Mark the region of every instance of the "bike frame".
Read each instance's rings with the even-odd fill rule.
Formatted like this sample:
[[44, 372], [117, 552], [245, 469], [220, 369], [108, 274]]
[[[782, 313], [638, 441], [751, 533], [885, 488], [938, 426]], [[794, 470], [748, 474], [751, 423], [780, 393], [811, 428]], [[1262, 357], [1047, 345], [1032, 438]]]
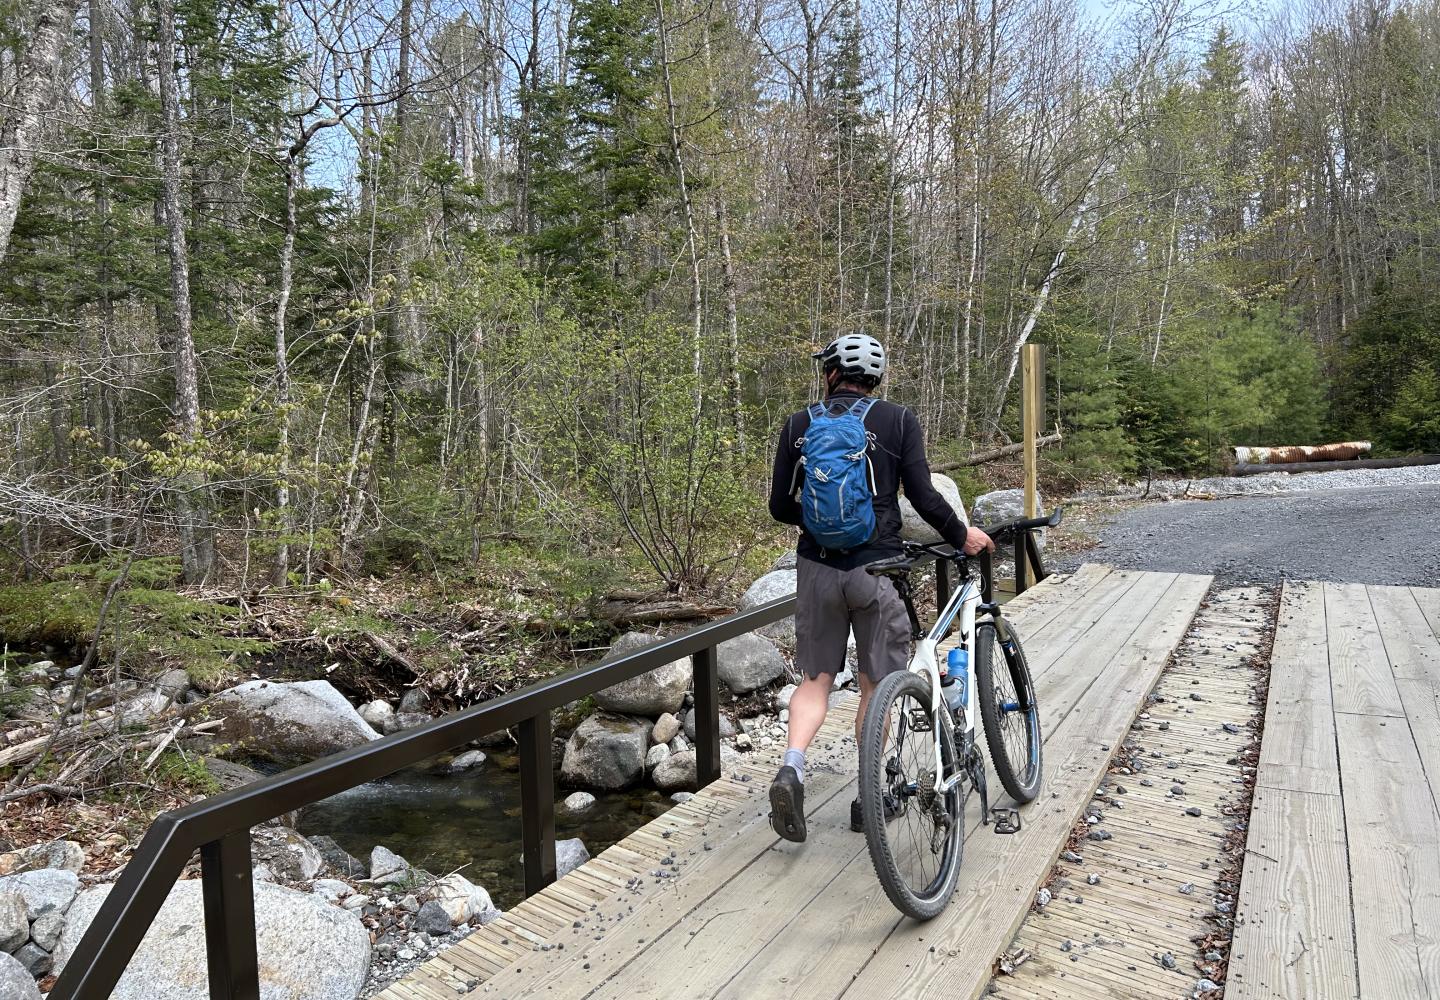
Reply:
[[[933, 747], [936, 763], [936, 793], [946, 794], [966, 776], [968, 749], [973, 746], [977, 719], [975, 660], [971, 647], [974, 636], [977, 613], [990, 614], [1002, 639], [1006, 637], [1005, 626], [997, 605], [984, 603], [980, 581], [967, 573], [962, 585], [951, 597], [928, 632], [916, 640], [916, 648], [908, 669], [928, 676], [932, 684], [931, 717], [943, 719], [941, 725], [933, 727]], [[964, 705], [965, 727], [957, 744], [953, 771], [946, 773], [941, 742], [954, 724], [941, 693], [942, 674], [938, 665], [937, 646], [949, 633], [958, 620], [960, 647], [967, 649]]]

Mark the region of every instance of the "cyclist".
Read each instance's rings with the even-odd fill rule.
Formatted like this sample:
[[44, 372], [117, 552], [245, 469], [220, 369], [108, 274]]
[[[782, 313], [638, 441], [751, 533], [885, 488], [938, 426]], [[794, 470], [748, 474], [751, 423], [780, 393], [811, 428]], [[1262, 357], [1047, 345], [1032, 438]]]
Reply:
[[[901, 485], [914, 508], [948, 543], [972, 556], [994, 545], [984, 531], [966, 525], [932, 484], [920, 423], [911, 409], [877, 399], [864, 414], [873, 492], [871, 500], [876, 527], [868, 542], [842, 552], [823, 548], [804, 527], [797, 474], [804, 438], [811, 421], [809, 409], [790, 415], [780, 432], [768, 508], [775, 520], [802, 528], [797, 547], [796, 664], [803, 677], [789, 704], [788, 750], [770, 789], [771, 824], [780, 837], [802, 843], [806, 837], [803, 797], [806, 751], [825, 718], [834, 678], [844, 665], [849, 633], [853, 629], [857, 645], [861, 699], [856, 721], [857, 735], [874, 686], [887, 674], [907, 668], [910, 634], [908, 616], [891, 580], [864, 572], [865, 563], [901, 554], [901, 519], [897, 491]], [[820, 361], [827, 391], [824, 407], [836, 414], [870, 395], [883, 378], [887, 364], [883, 346], [874, 338], [859, 332], [842, 335], [813, 356]], [[851, 829], [863, 829], [859, 798], [851, 807]]]

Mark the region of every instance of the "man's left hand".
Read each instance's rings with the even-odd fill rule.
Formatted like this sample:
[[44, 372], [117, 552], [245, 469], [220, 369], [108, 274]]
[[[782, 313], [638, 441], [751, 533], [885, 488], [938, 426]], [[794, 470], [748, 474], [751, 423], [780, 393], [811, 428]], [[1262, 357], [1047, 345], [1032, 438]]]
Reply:
[[985, 550], [994, 551], [995, 547], [994, 542], [986, 532], [976, 527], [969, 527], [967, 531], [967, 537], [963, 547], [963, 552], [968, 556], [974, 556]]

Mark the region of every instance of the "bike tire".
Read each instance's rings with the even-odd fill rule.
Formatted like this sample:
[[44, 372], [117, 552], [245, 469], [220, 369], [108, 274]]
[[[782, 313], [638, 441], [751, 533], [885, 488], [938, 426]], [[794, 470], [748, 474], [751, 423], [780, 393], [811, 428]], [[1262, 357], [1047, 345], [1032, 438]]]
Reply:
[[[890, 719], [897, 706], [910, 711], [922, 707], [931, 724], [945, 727], [941, 742], [945, 770], [954, 770], [953, 733], [942, 701], [938, 719], [930, 711], [930, 679], [911, 671], [890, 674], [875, 687], [862, 724], [859, 780], [864, 830], [870, 855], [878, 878], [888, 898], [904, 914], [918, 920], [930, 920], [944, 910], [955, 890], [963, 850], [965, 795], [960, 783], [942, 798], [934, 800], [949, 817], [949, 831], [941, 835], [935, 877], [917, 888], [906, 875], [908, 849], [914, 847], [923, 855], [925, 849], [934, 847], [903, 836], [901, 824], [912, 809], [923, 826], [931, 812], [922, 809], [920, 795], [902, 801], [904, 812], [887, 822], [884, 809], [884, 794], [899, 782], [886, 771], [892, 742], [895, 746], [897, 759], [904, 755], [906, 730], [897, 725], [893, 734]], [[929, 732], [923, 732], [924, 759], [933, 767], [934, 755]], [[932, 821], [928, 827], [932, 833], [942, 828]]]
[[977, 625], [975, 647], [976, 694], [992, 764], [1006, 792], [1019, 804], [1030, 803], [1039, 794], [1043, 773], [1043, 746], [1037, 701], [1033, 681], [1019, 636], [1007, 622], [1008, 644], [1002, 642], [993, 621]]

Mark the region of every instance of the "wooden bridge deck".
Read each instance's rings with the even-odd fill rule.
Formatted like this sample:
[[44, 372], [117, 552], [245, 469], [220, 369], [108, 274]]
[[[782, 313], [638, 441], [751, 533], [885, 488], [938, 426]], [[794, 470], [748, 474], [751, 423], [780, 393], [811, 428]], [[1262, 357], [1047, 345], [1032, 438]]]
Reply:
[[378, 996], [383, 1000], [453, 1000], [455, 996], [593, 998], [976, 997], [986, 988], [997, 956], [1008, 946], [1107, 764], [1207, 592], [1209, 577], [1120, 571], [1087, 564], [1069, 578], [1047, 580], [1006, 607], [1025, 639], [1041, 702], [1045, 731], [1045, 792], [1024, 811], [1025, 828], [1017, 837], [999, 837], [978, 826], [977, 808], [971, 808], [959, 888], [947, 912], [924, 925], [901, 917], [882, 894], [861, 836], [848, 830], [849, 806], [855, 794], [852, 698], [836, 706], [818, 738], [807, 780], [808, 842], [798, 846], [779, 840], [768, 827], [766, 789], [778, 760], [754, 753], [714, 784], [434, 959]]
[[1226, 995], [1233, 1000], [1304, 997], [1308, 1000], [1440, 997], [1440, 814], [1435, 806], [1440, 788], [1440, 589], [1287, 582], [1284, 589], [1272, 661], [1270, 690]]

